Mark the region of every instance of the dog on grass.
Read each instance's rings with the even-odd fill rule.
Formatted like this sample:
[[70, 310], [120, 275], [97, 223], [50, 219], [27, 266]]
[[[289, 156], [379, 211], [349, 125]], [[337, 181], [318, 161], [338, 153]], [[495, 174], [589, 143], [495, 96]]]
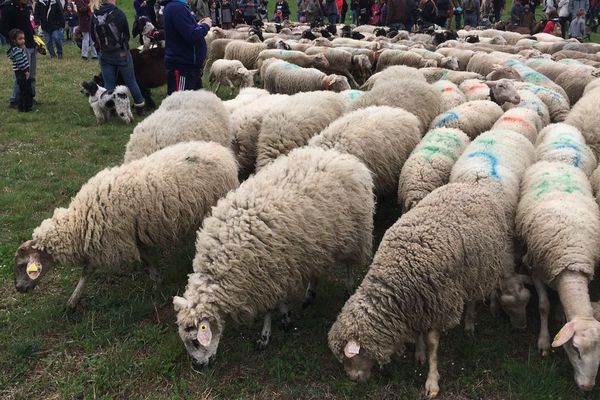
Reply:
[[88, 97], [89, 103], [96, 117], [97, 123], [100, 124], [107, 121], [113, 111], [125, 122], [128, 124], [133, 121], [129, 97], [129, 91], [127, 87], [122, 85], [117, 86], [114, 90], [108, 90], [92, 81], [81, 83], [81, 92]]

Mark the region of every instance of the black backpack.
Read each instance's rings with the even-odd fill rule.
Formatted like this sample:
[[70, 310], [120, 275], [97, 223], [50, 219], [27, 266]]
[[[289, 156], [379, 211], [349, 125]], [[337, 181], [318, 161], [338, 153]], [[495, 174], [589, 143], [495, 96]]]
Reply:
[[115, 51], [124, 49], [122, 42], [123, 35], [119, 30], [115, 22], [115, 18], [113, 15], [115, 9], [103, 15], [98, 15], [94, 14], [95, 28], [95, 39], [98, 44], [101, 51]]

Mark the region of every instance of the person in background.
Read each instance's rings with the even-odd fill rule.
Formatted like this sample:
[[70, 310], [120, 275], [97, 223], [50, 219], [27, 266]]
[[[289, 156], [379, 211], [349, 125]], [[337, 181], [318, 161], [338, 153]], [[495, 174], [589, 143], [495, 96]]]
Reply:
[[479, 0], [463, 0], [464, 9], [463, 7], [464, 15], [464, 26], [469, 26], [474, 28], [478, 26], [479, 22], [478, 17], [479, 19], [479, 9], [480, 7]]
[[348, 9], [348, 4], [347, 0], [342, 0], [340, 14], [340, 23], [345, 23]]
[[77, 14], [74, 9], [72, 4], [68, 3], [67, 2], [65, 10], [65, 20], [67, 25], [66, 38], [68, 40], [73, 40], [74, 34], [73, 36], [74, 31], [78, 24], [78, 18]]
[[437, 19], [437, 9], [434, 0], [422, 0], [419, 5], [419, 13], [421, 18], [424, 23], [425, 27], [431, 26], [436, 23]]
[[217, 0], [212, 0], [209, 5], [210, 13], [210, 17], [213, 22], [213, 26], [221, 27], [221, 5], [219, 1]]
[[381, 16], [380, 13], [381, 5], [379, 1], [380, 0], [374, 0], [371, 6], [369, 24], [375, 26], [380, 25]]
[[501, 19], [502, 12], [505, 6], [505, 0], [493, 0], [493, 2], [494, 22], [498, 22], [502, 20]]
[[575, 18], [571, 21], [569, 29], [569, 37], [574, 38], [582, 42], [585, 32], [585, 11], [581, 7], [577, 12]]
[[[8, 39], [10, 30], [19, 29], [24, 33], [25, 41], [25, 46], [28, 54], [29, 62], [29, 76], [31, 87], [32, 98], [34, 98], [36, 93], [35, 87], [36, 77], [36, 45], [33, 38], [34, 34], [34, 30], [30, 21], [31, 9], [28, 4], [28, 0], [10, 0], [0, 4], [0, 34]], [[19, 103], [21, 94], [16, 78], [13, 84], [12, 94], [9, 101], [10, 108], [17, 108]]]
[[[192, 0], [191, 7], [191, 9], [195, 15], [196, 20], [200, 20], [209, 17], [210, 13], [209, 5], [208, 4], [208, 0]], [[163, 4], [163, 2], [160, 3]]]
[[544, 28], [543, 32], [557, 36], [562, 36], [558, 15], [558, 14], [555, 8], [554, 10], [551, 10], [548, 16], [548, 20]]
[[248, 25], [252, 25], [253, 21], [258, 18], [257, 0], [242, 0], [238, 3], [242, 11], [243, 19], [244, 23]]
[[165, 6], [164, 10], [165, 46], [165, 64], [167, 71], [167, 91], [169, 95], [176, 91], [191, 90], [197, 90], [202, 88], [202, 71], [207, 53], [207, 46], [205, 38], [212, 25], [212, 19], [205, 18], [196, 23], [188, 4], [181, 0], [164, 0], [160, 3]]
[[116, 7], [116, 0], [90, 0], [90, 7], [93, 11], [90, 30], [99, 53], [100, 65], [105, 88], [109, 90], [114, 90], [117, 83], [117, 75], [120, 74], [125, 84], [128, 88], [134, 100], [134, 107], [139, 116], [143, 114], [145, 103], [135, 77], [132, 58], [129, 48], [130, 31], [127, 19], [123, 11]]
[[568, 6], [570, 19], [572, 19], [576, 18], [576, 14], [579, 9], [583, 9], [584, 10], [584, 14], [585, 16], [588, 12], [590, 8], [590, 1], [588, 0], [569, 0], [569, 4]]
[[556, 10], [556, 6], [557, 4], [555, 0], [544, 0], [544, 12], [547, 16], [552, 10]]
[[28, 112], [32, 110], [32, 103], [33, 99], [31, 86], [29, 66], [29, 60], [25, 40], [25, 36], [24, 32], [18, 29], [12, 29], [9, 33], [10, 47], [7, 54], [12, 63], [12, 69], [15, 75], [16, 80], [20, 90], [20, 96], [18, 106], [18, 110], [21, 112]]
[[437, 0], [436, 5], [436, 21], [435, 23], [439, 26], [443, 28], [446, 28], [446, 24], [450, 7], [450, 0]]
[[[64, 39], [64, 32], [65, 22], [64, 13], [61, 0], [38, 0], [35, 5], [34, 14], [34, 19], [37, 25], [41, 25], [45, 42], [47, 46], [51, 58], [54, 58], [58, 56], [58, 59], [62, 59], [63, 55], [63, 50], [62, 46]], [[56, 52], [54, 47], [54, 46], [56, 46]]]
[[371, 18], [372, 4], [372, 0], [359, 0], [358, 5], [358, 9], [359, 13], [358, 17], [360, 25], [369, 24], [370, 18]]
[[557, 8], [558, 10], [558, 15], [563, 39], [565, 39], [568, 32], [569, 16], [569, 0], [559, 0]]
[[232, 29], [233, 25], [234, 10], [234, 6], [230, 0], [223, 0], [221, 7], [221, 23], [223, 29]]
[[352, 24], [359, 26], [358, 20], [358, 16], [359, 0], [350, 0], [350, 8], [351, 12]]
[[320, 5], [319, 0], [303, 0], [302, 6], [303, 6], [302, 11], [306, 19], [306, 23], [311, 24], [322, 18], [323, 16], [322, 10]]
[[283, 22], [285, 20], [289, 20], [290, 12], [289, 5], [286, 0], [278, 0], [275, 4], [275, 9], [274, 22], [279, 23]]
[[93, 59], [97, 59], [98, 55], [96, 50], [94, 41], [90, 32], [91, 28], [91, 19], [92, 13], [87, 0], [75, 0], [79, 22], [79, 30], [82, 36], [81, 55], [82, 59], [87, 60], [89, 56], [90, 50]]
[[[323, 6], [328, 19], [330, 24], [334, 25], [337, 23], [338, 17], [338, 12], [337, 7], [336, 0], [323, 0]], [[362, 22], [365, 23], [367, 22]]]
[[523, 16], [524, 10], [520, 0], [514, 0], [513, 5], [511, 11], [511, 24], [516, 26], [520, 26]]

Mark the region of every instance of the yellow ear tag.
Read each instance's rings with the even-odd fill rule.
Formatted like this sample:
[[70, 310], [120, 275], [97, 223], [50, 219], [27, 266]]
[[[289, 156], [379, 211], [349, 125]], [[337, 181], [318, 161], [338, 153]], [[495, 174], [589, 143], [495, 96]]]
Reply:
[[40, 276], [42, 267], [41, 266], [41, 265], [35, 262], [32, 262], [28, 264], [26, 268], [26, 272], [29, 278], [33, 280], [37, 279]]
[[29, 264], [28, 263], [26, 270], [26, 272], [31, 273], [39, 272], [39, 266], [37, 263], [33, 262]]
[[555, 336], [553, 340], [553, 342], [554, 342], [558, 341], [561, 335], [561, 334], [560, 330]]

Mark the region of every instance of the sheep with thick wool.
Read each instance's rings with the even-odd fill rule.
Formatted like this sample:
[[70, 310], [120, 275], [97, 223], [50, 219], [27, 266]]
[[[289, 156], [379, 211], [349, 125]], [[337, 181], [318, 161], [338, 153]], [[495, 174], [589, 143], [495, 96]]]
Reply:
[[574, 67], [569, 65], [569, 68], [558, 76], [555, 83], [563, 88], [569, 97], [570, 103], [574, 105], [582, 96], [587, 84], [600, 77], [600, 71], [594, 68], [586, 66]]
[[471, 79], [482, 79], [485, 77], [480, 74], [475, 72], [459, 71], [455, 71], [443, 68], [435, 68], [432, 67], [428, 68], [422, 68], [418, 70], [425, 78], [428, 83], [432, 83], [439, 80], [443, 79], [448, 80], [452, 82], [457, 85], [459, 85], [466, 80]]
[[388, 67], [394, 65], [403, 65], [415, 68], [430, 67], [438, 67], [437, 61], [431, 59], [427, 59], [417, 53], [409, 51], [392, 49], [386, 49], [381, 52], [377, 60], [376, 72], [382, 71]]
[[311, 68], [324, 69], [331, 65], [325, 55], [319, 53], [310, 55], [301, 51], [274, 49], [268, 49], [260, 52], [258, 56], [255, 68], [260, 68], [265, 59], [274, 58], [286, 61], [304, 68]]
[[439, 115], [431, 122], [430, 129], [441, 128], [456, 128], [461, 130], [465, 133], [472, 139], [484, 131], [489, 130], [502, 114], [502, 108], [497, 104], [488, 100], [476, 100], [466, 102]]
[[340, 95], [336, 93], [320, 91], [296, 94], [282, 99], [265, 112], [259, 134], [256, 149], [256, 170], [259, 170], [272, 161], [296, 148], [306, 145], [311, 138], [319, 133], [346, 112], [346, 103]]
[[417, 145], [404, 164], [400, 173], [398, 188], [398, 202], [403, 208], [404, 213], [408, 211], [435, 189], [448, 183], [451, 171], [454, 164], [471, 140], [465, 133], [458, 129], [448, 128], [431, 129]]
[[231, 113], [240, 108], [248, 104], [253, 102], [257, 99], [261, 97], [268, 96], [269, 92], [263, 89], [252, 87], [241, 88], [236, 98], [231, 99], [223, 102], [226, 109]]
[[388, 66], [389, 67], [382, 71], [372, 75], [361, 87], [362, 90], [370, 90], [378, 83], [384, 84], [387, 83], [405, 79], [425, 82], [425, 78], [420, 70], [412, 67], [401, 65]]
[[563, 345], [574, 368], [576, 384], [582, 389], [588, 391], [593, 388], [600, 361], [600, 322], [594, 319], [588, 290], [588, 286], [594, 275], [594, 269], [600, 259], [600, 211], [594, 199], [589, 181], [585, 173], [579, 168], [560, 162], [541, 161], [536, 163], [527, 170], [523, 178], [520, 201], [516, 218], [517, 231], [528, 249], [523, 261], [532, 269], [533, 273], [547, 285], [557, 290], [568, 321], [555, 337], [552, 346], [557, 348]]
[[509, 66], [515, 69], [519, 74], [524, 82], [527, 82], [554, 90], [564, 97], [565, 99], [569, 99], [567, 94], [563, 88], [555, 83], [550, 79], [544, 75], [527, 66], [519, 60], [513, 59], [509, 59], [502, 62], [502, 64]]
[[439, 394], [439, 375], [437, 365], [437, 353], [440, 335], [460, 323], [465, 303], [485, 299], [498, 284], [503, 268], [503, 260], [506, 256], [507, 228], [502, 207], [490, 190], [465, 184], [448, 184], [432, 192], [387, 230], [367, 274], [353, 296], [347, 301], [328, 334], [329, 347], [337, 359], [342, 363], [350, 379], [363, 382], [369, 379], [374, 365], [382, 366], [389, 363], [393, 354], [404, 350], [405, 344], [413, 342], [422, 333], [426, 334], [429, 351], [429, 370], [424, 393], [431, 398]]
[[524, 108], [532, 110], [536, 112], [540, 117], [542, 121], [542, 125], [545, 126], [550, 123], [550, 113], [548, 108], [542, 100], [538, 96], [527, 90], [517, 90], [521, 100], [518, 104], [505, 103], [502, 107], [504, 111], [506, 111], [512, 108]]
[[[441, 112], [444, 112], [448, 110], [466, 102], [467, 98], [464, 93], [460, 90], [458, 86], [448, 80], [440, 80], [431, 84], [432, 87], [440, 92], [441, 96]], [[489, 87], [485, 86], [487, 87], [489, 93]]]
[[535, 143], [538, 133], [542, 127], [542, 121], [539, 115], [534, 111], [530, 109], [519, 107], [508, 109], [494, 124], [492, 129], [507, 129], [521, 134], [529, 140], [530, 142]]
[[[297, 297], [310, 281], [339, 262], [346, 267], [346, 283], [352, 285], [352, 270], [365, 268], [371, 256], [374, 201], [371, 174], [365, 165], [352, 155], [306, 146], [280, 158], [251, 177], [218, 202], [198, 233], [193, 270], [183, 296], [174, 298], [179, 333], [194, 363], [205, 365], [215, 356], [227, 317], [238, 323], [251, 321], [257, 314], [270, 311], [277, 307], [285, 313], [284, 303]], [[267, 316], [259, 344], [262, 348], [268, 343], [270, 336], [270, 316]]]
[[600, 114], [598, 111], [598, 104], [600, 104], [600, 88], [588, 91], [572, 108], [564, 122], [577, 128], [582, 133], [586, 140], [587, 145], [590, 146], [597, 158], [600, 157]]
[[203, 90], [197, 91], [182, 91], [174, 93], [163, 100], [160, 107], [137, 125], [134, 129], [127, 144], [124, 159], [125, 163], [141, 158], [168, 146], [181, 142], [198, 141], [213, 141], [229, 148], [231, 141], [229, 115], [222, 101], [213, 93]]
[[235, 89], [240, 89], [243, 87], [250, 87], [254, 86], [254, 76], [258, 70], [247, 70], [239, 60], [223, 60], [216, 60], [211, 66], [208, 78], [208, 83], [209, 87], [216, 82], [218, 82], [214, 90], [216, 93], [219, 89], [221, 84], [229, 86], [231, 90], [231, 94], [233, 94]]
[[154, 247], [169, 249], [196, 230], [213, 205], [230, 190], [238, 186], [236, 161], [231, 151], [214, 142], [188, 142], [167, 147], [148, 156], [117, 167], [102, 170], [88, 181], [73, 198], [68, 208], [56, 208], [52, 217], [45, 220], [34, 230], [32, 239], [22, 244], [16, 252], [14, 268], [16, 290], [26, 292], [34, 288], [42, 277], [51, 269], [54, 263], [83, 265], [83, 274], [68, 303], [73, 308], [78, 302], [93, 270], [108, 265], [118, 265], [133, 261], [143, 260], [155, 282], [161, 278], [147, 261], [145, 250]]
[[412, 114], [402, 109], [386, 106], [373, 106], [351, 112], [334, 121], [318, 135], [309, 140], [309, 145], [326, 149], [334, 149], [343, 153], [353, 154], [365, 164], [373, 174], [375, 193], [382, 197], [396, 195], [400, 170], [413, 149], [421, 139], [420, 121]]
[[351, 89], [346, 77], [334, 74], [328, 75], [314, 68], [303, 68], [285, 61], [271, 62], [268, 58], [261, 67], [261, 78], [264, 83], [264, 88], [271, 93], [288, 94], [295, 94], [301, 92], [308, 92], [321, 90], [339, 92]]
[[224, 59], [234, 60], [238, 60], [242, 63], [244, 67], [250, 70], [254, 68], [258, 59], [260, 52], [267, 49], [267, 46], [263, 43], [251, 43], [239, 40], [234, 40], [226, 45], [224, 55]]
[[570, 105], [568, 99], [552, 89], [526, 82], [513, 82], [518, 91], [522, 91], [523, 90], [528, 91], [536, 95], [546, 106], [549, 112], [550, 122], [563, 122], [570, 110]]
[[581, 169], [587, 176], [591, 175], [596, 167], [597, 163], [596, 157], [590, 148], [586, 145], [584, 137], [578, 129], [570, 125], [562, 123], [547, 125], [540, 133], [536, 145], [536, 157], [537, 161], [557, 161], [565, 163]]
[[343, 75], [347, 77], [355, 86], [359, 86], [354, 77], [355, 74], [363, 82], [371, 75], [372, 63], [369, 56], [362, 54], [353, 54], [353, 53], [339, 48], [323, 47], [311, 47], [304, 52], [309, 55], [316, 55], [320, 54], [326, 58], [329, 64], [326, 68], [327, 72]]

